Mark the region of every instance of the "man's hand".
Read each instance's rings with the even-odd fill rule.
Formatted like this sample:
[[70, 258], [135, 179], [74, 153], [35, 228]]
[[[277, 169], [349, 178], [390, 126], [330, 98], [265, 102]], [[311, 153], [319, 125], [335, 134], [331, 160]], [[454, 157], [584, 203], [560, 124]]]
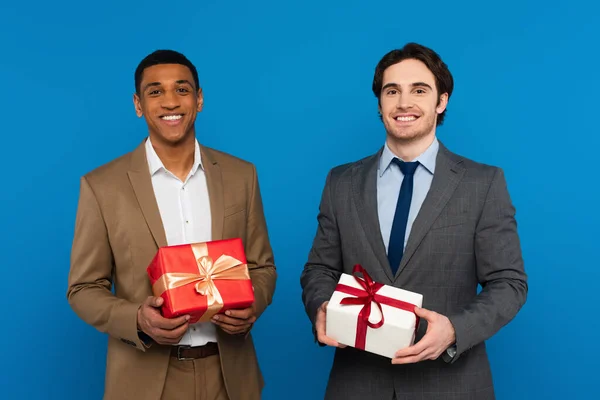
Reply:
[[256, 319], [254, 306], [244, 309], [234, 309], [228, 310], [223, 314], [218, 314], [212, 317], [212, 322], [214, 323], [227, 333], [232, 335], [243, 334], [249, 331]]
[[435, 360], [449, 347], [455, 342], [455, 331], [453, 326], [449, 319], [445, 316], [426, 309], [415, 307], [415, 314], [428, 321], [428, 327], [425, 335], [419, 342], [409, 347], [397, 351], [392, 361], [393, 364], [403, 364], [414, 363], [426, 360]]
[[321, 305], [317, 311], [315, 326], [317, 333], [317, 338], [319, 342], [329, 346], [343, 348], [347, 346], [342, 344], [326, 336], [326, 316], [328, 300]]
[[152, 338], [157, 343], [163, 345], [171, 345], [179, 343], [188, 328], [189, 315], [186, 315], [171, 319], [164, 318], [161, 314], [159, 309], [162, 305], [164, 301], [162, 297], [157, 297], [149, 296], [138, 310], [137, 319], [138, 329], [142, 331]]

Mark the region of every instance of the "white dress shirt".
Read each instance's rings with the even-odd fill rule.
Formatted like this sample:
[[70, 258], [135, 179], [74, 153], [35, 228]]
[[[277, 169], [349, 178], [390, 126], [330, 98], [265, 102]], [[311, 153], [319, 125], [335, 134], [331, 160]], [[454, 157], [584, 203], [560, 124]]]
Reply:
[[[182, 181], [165, 168], [148, 138], [146, 142], [146, 153], [154, 192], [157, 202], [165, 232], [168, 245], [176, 245], [210, 241], [212, 237], [210, 205], [206, 177], [202, 164], [199, 143], [195, 141], [194, 163], [186, 179]], [[179, 343], [179, 345], [200, 346], [209, 342], [216, 342], [216, 327], [210, 322], [192, 324]]]

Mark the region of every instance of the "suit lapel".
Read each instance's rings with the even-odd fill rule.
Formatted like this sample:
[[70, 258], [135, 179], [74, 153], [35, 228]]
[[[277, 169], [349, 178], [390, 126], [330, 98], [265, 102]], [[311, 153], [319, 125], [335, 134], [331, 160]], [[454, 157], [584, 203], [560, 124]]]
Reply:
[[128, 174], [134, 193], [147, 224], [158, 247], [168, 246], [165, 233], [152, 185], [151, 178], [146, 156], [145, 147], [145, 140], [132, 154], [131, 165]]
[[[352, 173], [352, 188], [354, 201], [360, 221], [370, 244], [387, 277], [391, 280], [393, 279], [383, 240], [382, 240], [377, 207], [377, 173], [379, 160], [382, 150], [380, 150], [377, 154], [366, 159], [361, 163], [354, 167]], [[362, 266], [367, 269], [370, 266]]]
[[210, 203], [211, 217], [212, 240], [219, 240], [223, 238], [224, 210], [224, 188], [221, 169], [216, 160], [211, 156], [210, 152], [207, 148], [200, 146], [201, 151], [202, 163], [205, 172]]
[[441, 144], [441, 142], [436, 161], [435, 172], [430, 189], [412, 226], [410, 235], [398, 270], [396, 274], [396, 279], [409, 261], [422, 241], [432, 225], [452, 196], [464, 174], [465, 169], [462, 165], [462, 159], [450, 152]]

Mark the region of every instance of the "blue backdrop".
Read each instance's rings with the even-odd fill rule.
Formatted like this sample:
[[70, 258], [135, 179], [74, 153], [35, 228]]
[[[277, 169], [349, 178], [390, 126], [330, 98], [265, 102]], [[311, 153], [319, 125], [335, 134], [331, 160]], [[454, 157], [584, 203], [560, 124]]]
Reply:
[[333, 351], [315, 346], [300, 298], [299, 276], [315, 233], [317, 208], [326, 173], [331, 167], [374, 153], [386, 138], [370, 88], [374, 67], [383, 53], [414, 40], [438, 50], [455, 76], [456, 90], [449, 103], [447, 121], [437, 134], [454, 151], [483, 162], [503, 166], [517, 211], [530, 287], [528, 302], [517, 318], [488, 343], [498, 399], [585, 399], [593, 397], [598, 356], [598, 301], [593, 289], [600, 279], [600, 264], [596, 257], [599, 194], [595, 160], [600, 141], [595, 117], [600, 89], [597, 46], [600, 30], [595, 24], [599, 10], [593, 1], [574, 0], [557, 4], [548, 1], [454, 2], [432, 0], [421, 4], [382, 0], [376, 2], [329, 0], [238, 2], [105, 1], [101, 2], [2, 2], [0, 9], [2, 143], [2, 269], [4, 282], [26, 276], [26, 284], [3, 285], [1, 399], [101, 399], [103, 386], [106, 337], [80, 321], [69, 308], [65, 295], [80, 175], [134, 148], [146, 134], [145, 122], [136, 118], [132, 102], [134, 68], [145, 55], [160, 47], [183, 51], [198, 67], [206, 104], [196, 123], [199, 141], [256, 163], [279, 274], [275, 301], [256, 327], [255, 339], [267, 384], [264, 399], [322, 399]]

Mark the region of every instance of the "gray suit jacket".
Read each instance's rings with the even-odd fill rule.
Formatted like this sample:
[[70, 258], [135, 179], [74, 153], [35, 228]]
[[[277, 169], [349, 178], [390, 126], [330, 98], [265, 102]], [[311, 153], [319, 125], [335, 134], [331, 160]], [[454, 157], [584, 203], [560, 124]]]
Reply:
[[[501, 169], [477, 163], [452, 153], [440, 144], [435, 173], [430, 190], [413, 225], [397, 275], [392, 275], [378, 221], [376, 174], [381, 151], [357, 162], [336, 167], [328, 175], [321, 201], [317, 233], [301, 278], [305, 309], [314, 326], [317, 308], [331, 296], [341, 273], [351, 273], [354, 264], [361, 264], [375, 281], [423, 294], [423, 307], [447, 316], [455, 327], [457, 354], [449, 364], [440, 359], [408, 365], [392, 365], [389, 359], [348, 347], [336, 350], [325, 398], [333, 400], [372, 399], [392, 400], [395, 391], [397, 399], [494, 399], [492, 377], [484, 342], [514, 317], [525, 302], [528, 288], [512, 204]], [[417, 342], [425, 333], [428, 325], [422, 320], [417, 335]], [[478, 294], [478, 284], [483, 288]]]

